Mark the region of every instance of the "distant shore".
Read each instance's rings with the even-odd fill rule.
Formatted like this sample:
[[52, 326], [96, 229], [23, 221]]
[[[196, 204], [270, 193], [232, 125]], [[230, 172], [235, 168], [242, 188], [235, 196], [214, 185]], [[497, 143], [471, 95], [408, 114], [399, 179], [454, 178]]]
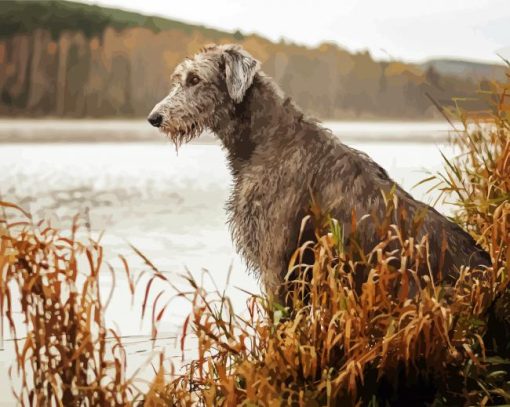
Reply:
[[[162, 143], [166, 141], [165, 136], [155, 129], [149, 126], [145, 120], [141, 119], [126, 120], [98, 119], [0, 119], [0, 143], [74, 143], [127, 142], [151, 142]], [[429, 143], [443, 143], [447, 141], [452, 129], [450, 125], [444, 121], [435, 122], [426, 121], [326, 121], [322, 125], [330, 129], [344, 141], [349, 142], [406, 142]], [[214, 144], [218, 142], [214, 135], [206, 132], [194, 142], [202, 144]]]

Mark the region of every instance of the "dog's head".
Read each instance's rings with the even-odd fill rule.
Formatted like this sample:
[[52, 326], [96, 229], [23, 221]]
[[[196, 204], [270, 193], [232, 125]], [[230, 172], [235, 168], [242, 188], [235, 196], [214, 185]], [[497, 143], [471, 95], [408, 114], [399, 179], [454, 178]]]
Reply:
[[186, 142], [200, 135], [205, 128], [214, 129], [218, 120], [225, 119], [225, 113], [232, 109], [237, 104], [241, 103], [247, 90], [251, 86], [254, 77], [259, 68], [259, 63], [238, 45], [227, 45], [217, 46], [213, 45], [205, 48], [192, 58], [188, 58], [178, 65], [171, 77], [170, 93], [155, 106], [148, 117], [150, 124], [159, 128], [170, 137], [176, 145]]

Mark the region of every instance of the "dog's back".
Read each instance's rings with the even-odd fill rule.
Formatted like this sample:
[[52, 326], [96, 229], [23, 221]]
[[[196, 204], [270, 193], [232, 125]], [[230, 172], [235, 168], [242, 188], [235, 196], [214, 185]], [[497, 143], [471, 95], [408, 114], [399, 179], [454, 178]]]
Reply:
[[[460, 227], [428, 205], [416, 200], [391, 179], [385, 170], [363, 153], [344, 145], [335, 138], [328, 142], [335, 146], [324, 157], [316, 158], [326, 161], [323, 172], [328, 174], [325, 180], [323, 176], [317, 175], [315, 189], [321, 198], [319, 203], [334, 217], [343, 221], [345, 226], [349, 228], [351, 214], [353, 209], [357, 216], [370, 215], [359, 233], [364, 250], [370, 250], [378, 241], [374, 227], [373, 216], [381, 220], [385, 217], [386, 206], [383, 196], [393, 190], [398, 200], [398, 206], [401, 213], [405, 213], [405, 225], [401, 225], [409, 234], [414, 220], [423, 217], [422, 225], [417, 228], [415, 238], [420, 239], [427, 234], [430, 250], [430, 266], [450, 282], [454, 281], [458, 275], [457, 270], [462, 266], [473, 267], [490, 264], [490, 259], [487, 253], [478, 247], [472, 237]], [[324, 130], [320, 129], [316, 131], [318, 141], [322, 138], [329, 139], [334, 136], [324, 135]], [[396, 224], [402, 223], [402, 219], [398, 219], [396, 210], [392, 221]], [[444, 259], [440, 258], [445, 246]]]

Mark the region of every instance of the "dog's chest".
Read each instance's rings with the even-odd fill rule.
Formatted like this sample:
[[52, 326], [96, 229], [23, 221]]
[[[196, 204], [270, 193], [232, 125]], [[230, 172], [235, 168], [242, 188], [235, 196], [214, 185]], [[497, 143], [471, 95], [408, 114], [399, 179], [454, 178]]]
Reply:
[[299, 225], [297, 210], [300, 208], [301, 194], [296, 193], [295, 178], [286, 176], [275, 168], [259, 168], [236, 179], [229, 206], [232, 232], [237, 248], [250, 264], [258, 268], [264, 267], [271, 257], [278, 255], [287, 250], [283, 246], [289, 242], [291, 225]]
[[235, 240], [239, 250], [253, 262], [257, 256], [260, 250], [261, 243], [269, 232], [268, 227], [268, 223], [276, 217], [273, 215], [274, 208], [271, 204], [271, 197], [275, 198], [271, 186], [264, 177], [246, 176], [240, 178], [236, 181], [230, 202], [230, 207], [231, 225]]

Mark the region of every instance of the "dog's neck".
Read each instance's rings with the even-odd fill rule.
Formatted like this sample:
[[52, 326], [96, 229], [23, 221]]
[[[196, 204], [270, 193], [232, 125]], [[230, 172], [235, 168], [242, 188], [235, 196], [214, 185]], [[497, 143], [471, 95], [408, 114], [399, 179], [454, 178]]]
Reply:
[[253, 83], [247, 91], [242, 102], [234, 106], [228, 113], [227, 118], [220, 121], [214, 130], [227, 151], [229, 162], [235, 177], [243, 165], [250, 159], [255, 149], [267, 145], [277, 137], [281, 137], [289, 132], [278, 132], [278, 129], [288, 125], [297, 126], [303, 115], [300, 110], [291, 102], [290, 98], [285, 98], [280, 90], [261, 74], [256, 74], [254, 78]]

